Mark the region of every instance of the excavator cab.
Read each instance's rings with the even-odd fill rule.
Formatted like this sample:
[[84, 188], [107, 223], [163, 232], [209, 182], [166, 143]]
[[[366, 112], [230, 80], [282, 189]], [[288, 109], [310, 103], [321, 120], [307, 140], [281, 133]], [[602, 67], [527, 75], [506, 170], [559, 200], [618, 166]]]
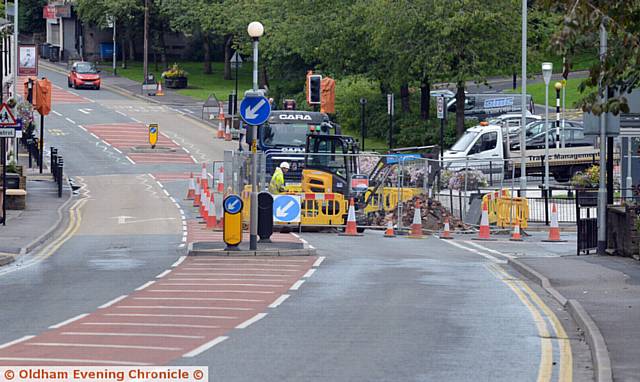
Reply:
[[358, 173], [358, 159], [356, 155], [359, 151], [357, 143], [353, 137], [340, 135], [323, 135], [309, 134], [306, 143], [305, 166], [302, 175], [302, 188], [304, 193], [338, 193], [343, 195], [347, 198], [351, 197], [350, 182], [351, 175]]

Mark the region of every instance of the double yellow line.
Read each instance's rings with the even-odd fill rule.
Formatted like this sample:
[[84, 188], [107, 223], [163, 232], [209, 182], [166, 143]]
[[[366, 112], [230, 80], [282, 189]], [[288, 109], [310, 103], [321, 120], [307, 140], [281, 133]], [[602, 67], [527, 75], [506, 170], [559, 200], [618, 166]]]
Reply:
[[34, 262], [41, 261], [51, 256], [67, 241], [75, 234], [80, 227], [82, 220], [82, 216], [80, 210], [84, 204], [89, 200], [85, 197], [78, 200], [69, 208], [69, 223], [63, 233], [53, 241], [43, 248], [34, 258]]
[[[554, 336], [558, 343], [560, 367], [558, 378], [558, 382], [568, 382], [573, 380], [573, 362], [570, 341], [561, 323], [555, 314], [529, 286], [524, 282], [513, 277], [497, 264], [490, 264], [486, 266], [495, 276], [503, 282], [514, 292], [524, 305], [528, 308], [532, 315], [541, 339], [541, 357], [537, 381], [542, 382], [551, 381], [553, 374], [553, 342]], [[551, 327], [553, 333], [550, 332], [549, 326]]]

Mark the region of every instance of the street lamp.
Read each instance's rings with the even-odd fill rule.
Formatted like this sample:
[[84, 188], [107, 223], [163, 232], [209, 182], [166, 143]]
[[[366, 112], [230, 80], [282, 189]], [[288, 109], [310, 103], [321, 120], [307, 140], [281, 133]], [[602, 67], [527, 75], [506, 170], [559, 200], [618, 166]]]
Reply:
[[548, 193], [549, 187], [549, 146], [548, 142], [549, 134], [548, 106], [548, 101], [549, 85], [551, 78], [553, 66], [551, 62], [543, 62], [542, 67], [543, 77], [545, 85], [545, 168], [544, 181], [545, 193]]
[[[251, 126], [251, 150], [252, 164], [250, 206], [250, 250], [257, 250], [257, 218], [258, 214], [257, 191], [257, 154], [256, 150], [257, 140], [257, 126]], [[253, 91], [258, 92], [258, 47], [259, 39], [264, 33], [264, 27], [260, 22], [254, 21], [249, 24], [247, 30], [248, 34], [253, 40]]]

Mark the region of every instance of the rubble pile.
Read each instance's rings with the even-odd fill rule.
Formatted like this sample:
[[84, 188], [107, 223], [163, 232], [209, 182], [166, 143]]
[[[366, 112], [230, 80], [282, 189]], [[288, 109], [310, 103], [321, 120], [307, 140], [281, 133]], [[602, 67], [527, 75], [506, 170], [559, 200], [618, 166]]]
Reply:
[[[408, 227], [412, 224], [414, 215], [416, 202], [420, 202], [421, 208], [422, 225], [423, 229], [435, 231], [443, 229], [445, 216], [449, 216], [450, 222], [450, 229], [466, 229], [468, 228], [460, 219], [453, 216], [448, 211], [440, 202], [425, 195], [419, 195], [402, 204], [402, 227]], [[394, 224], [398, 221], [397, 208], [391, 213], [386, 214], [382, 213], [376, 215], [372, 222], [372, 225], [385, 226], [388, 218], [393, 219]]]

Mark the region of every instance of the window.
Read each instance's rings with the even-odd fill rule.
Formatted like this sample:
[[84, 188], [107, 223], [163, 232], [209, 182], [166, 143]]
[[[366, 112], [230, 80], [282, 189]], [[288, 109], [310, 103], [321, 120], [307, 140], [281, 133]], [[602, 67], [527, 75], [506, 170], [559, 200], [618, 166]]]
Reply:
[[480, 133], [471, 131], [466, 131], [462, 137], [452, 146], [450, 150], [456, 152], [460, 152], [464, 151], [468, 148], [478, 135]]
[[584, 133], [584, 131], [579, 129], [575, 129], [577, 130], [574, 130], [573, 139], [577, 140], [581, 139], [580, 140], [585, 138]]
[[260, 129], [262, 132], [262, 142], [265, 146], [270, 147], [294, 146], [303, 147], [306, 142], [306, 137], [309, 130], [309, 126], [305, 124], [289, 124], [269, 123]]
[[497, 145], [497, 132], [490, 132], [482, 135], [477, 141], [470, 152], [470, 154], [482, 152], [495, 149]]

